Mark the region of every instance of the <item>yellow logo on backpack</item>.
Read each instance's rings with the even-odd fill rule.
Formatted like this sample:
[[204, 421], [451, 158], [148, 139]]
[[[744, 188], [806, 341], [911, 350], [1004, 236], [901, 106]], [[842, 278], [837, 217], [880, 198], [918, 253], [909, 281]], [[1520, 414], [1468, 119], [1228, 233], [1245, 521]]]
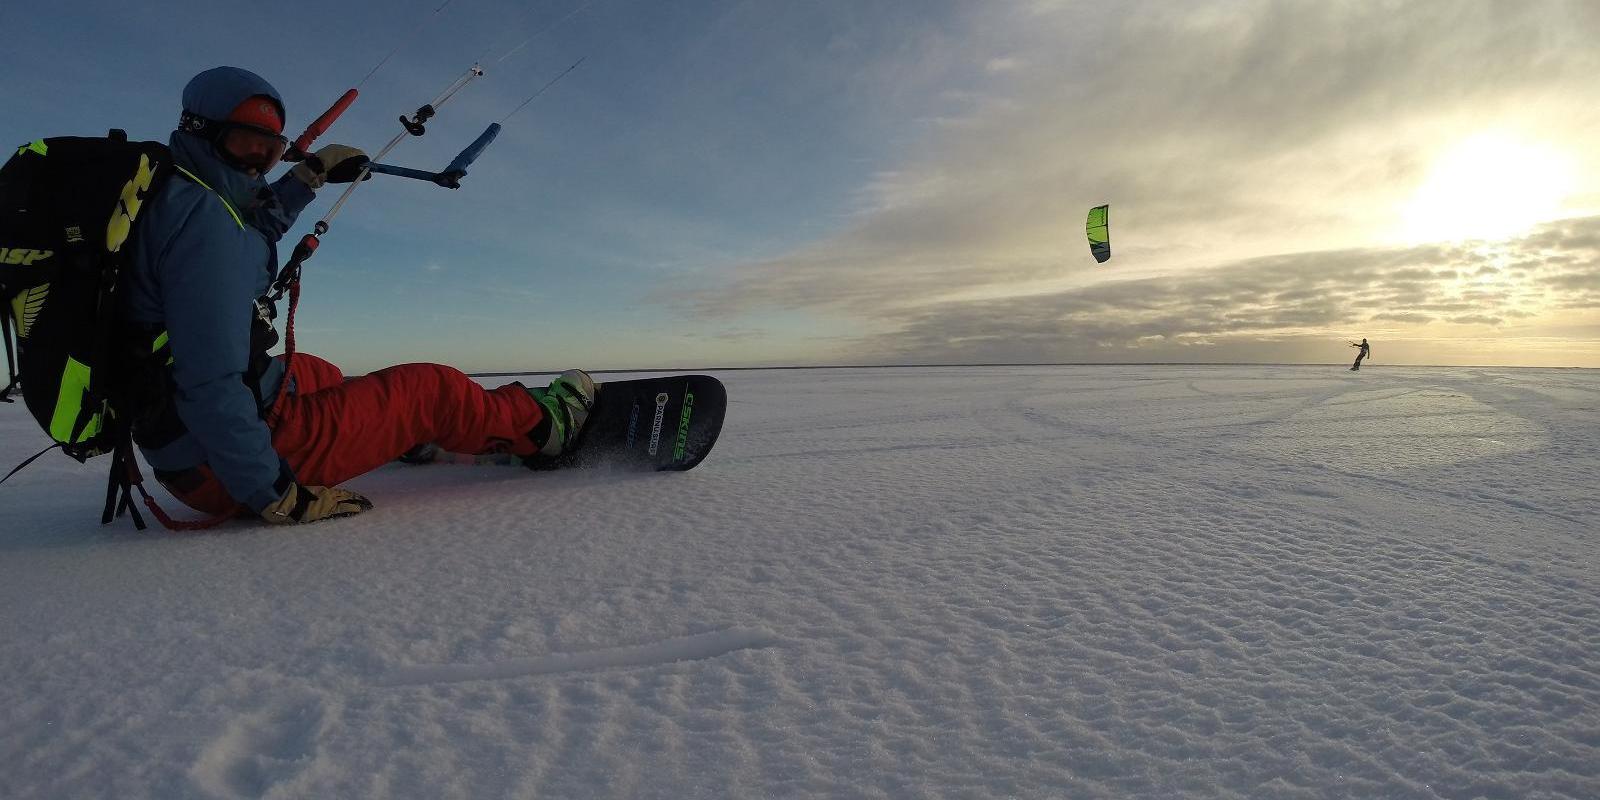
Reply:
[[134, 176], [123, 188], [118, 207], [113, 213], [107, 227], [107, 250], [114, 253], [118, 252], [127, 239], [132, 229], [133, 220], [138, 214], [144, 198], [154, 179], [155, 173], [148, 156], [141, 154], [139, 167]]
[[0, 264], [28, 266], [36, 262], [47, 259], [55, 254], [52, 250], [40, 250], [28, 248], [10, 248], [0, 247]]
[[27, 339], [37, 317], [42, 309], [49, 292], [49, 284], [45, 283], [21, 291], [12, 301], [12, 317], [16, 322], [16, 336], [19, 341]]

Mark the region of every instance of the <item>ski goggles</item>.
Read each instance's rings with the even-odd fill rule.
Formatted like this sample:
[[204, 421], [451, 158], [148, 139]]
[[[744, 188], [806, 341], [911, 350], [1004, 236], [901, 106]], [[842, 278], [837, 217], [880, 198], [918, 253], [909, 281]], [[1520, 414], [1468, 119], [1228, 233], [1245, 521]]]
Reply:
[[289, 146], [289, 140], [284, 136], [253, 125], [226, 122], [220, 123], [214, 142], [219, 154], [239, 168], [255, 171], [259, 175], [264, 175], [279, 163]]

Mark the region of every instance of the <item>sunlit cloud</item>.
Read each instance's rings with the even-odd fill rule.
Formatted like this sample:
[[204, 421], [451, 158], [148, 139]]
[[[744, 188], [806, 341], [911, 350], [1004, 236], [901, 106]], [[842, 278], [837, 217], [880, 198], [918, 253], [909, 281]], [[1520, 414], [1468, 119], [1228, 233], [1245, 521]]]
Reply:
[[1413, 242], [1448, 241], [1471, 239], [1500, 239], [1561, 215], [1565, 202], [1576, 186], [1576, 160], [1569, 154], [1538, 142], [1497, 132], [1485, 132], [1472, 135], [1439, 156], [1404, 211], [1406, 239]]
[[[1600, 121], [1600, 50], [1583, 31], [1600, 29], [1600, 5], [1582, 4], [1260, 2], [1202, 4], [1132, 2], [1102, 16], [1090, 4], [1035, 2], [974, 11], [972, 35], [956, 40], [971, 65], [972, 85], [943, 95], [928, 135], [860, 187], [853, 217], [835, 233], [771, 259], [737, 265], [676, 300], [712, 317], [809, 308], [856, 316], [882, 329], [864, 351], [933, 360], [1005, 353], [1099, 353], [1105, 348], [1195, 348], [1252, 331], [1275, 337], [1346, 335], [1373, 323], [1459, 339], [1591, 303], [1593, 213], [1600, 210], [1600, 165], [1590, 143]], [[1083, 238], [1084, 211], [1110, 202], [1114, 260], [1094, 266]]]

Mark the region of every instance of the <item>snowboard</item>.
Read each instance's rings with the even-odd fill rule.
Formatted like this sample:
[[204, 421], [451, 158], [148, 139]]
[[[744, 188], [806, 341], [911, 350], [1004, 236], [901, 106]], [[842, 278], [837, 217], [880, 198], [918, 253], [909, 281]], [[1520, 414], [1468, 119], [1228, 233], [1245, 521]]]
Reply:
[[573, 450], [535, 469], [557, 469], [605, 467], [641, 471], [685, 471], [698, 465], [712, 449], [720, 432], [726, 409], [726, 389], [718, 379], [705, 375], [681, 375], [630, 380], [597, 382], [596, 402]]
[[[627, 471], [685, 471], [698, 465], [712, 449], [720, 432], [726, 408], [726, 391], [719, 379], [705, 375], [680, 375], [639, 379], [597, 382], [596, 402], [572, 451], [552, 459], [535, 459], [532, 468], [538, 470], [606, 468]], [[406, 463], [501, 464], [523, 465], [521, 460], [508, 454], [464, 455], [444, 452], [425, 444], [400, 459]]]

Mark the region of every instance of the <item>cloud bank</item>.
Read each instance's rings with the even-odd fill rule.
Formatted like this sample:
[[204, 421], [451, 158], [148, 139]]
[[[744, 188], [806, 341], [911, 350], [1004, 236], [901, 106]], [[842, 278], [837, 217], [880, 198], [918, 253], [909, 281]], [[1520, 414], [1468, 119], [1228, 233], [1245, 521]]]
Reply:
[[1343, 359], [1342, 339], [1389, 338], [1388, 356], [1417, 364], [1470, 360], [1474, 350], [1533, 363], [1572, 363], [1551, 353], [1551, 332], [1541, 332], [1541, 321], [1564, 315], [1586, 323], [1564, 329], [1562, 352], [1600, 352], [1600, 216], [1554, 224], [1523, 240], [1503, 244], [1314, 252], [1252, 259], [1214, 269], [1146, 279], [1110, 282], [1065, 291], [982, 301], [940, 303], [890, 314], [895, 329], [859, 341], [859, 352], [877, 361], [931, 363], [1166, 361], [1250, 361], [1327, 362]]

